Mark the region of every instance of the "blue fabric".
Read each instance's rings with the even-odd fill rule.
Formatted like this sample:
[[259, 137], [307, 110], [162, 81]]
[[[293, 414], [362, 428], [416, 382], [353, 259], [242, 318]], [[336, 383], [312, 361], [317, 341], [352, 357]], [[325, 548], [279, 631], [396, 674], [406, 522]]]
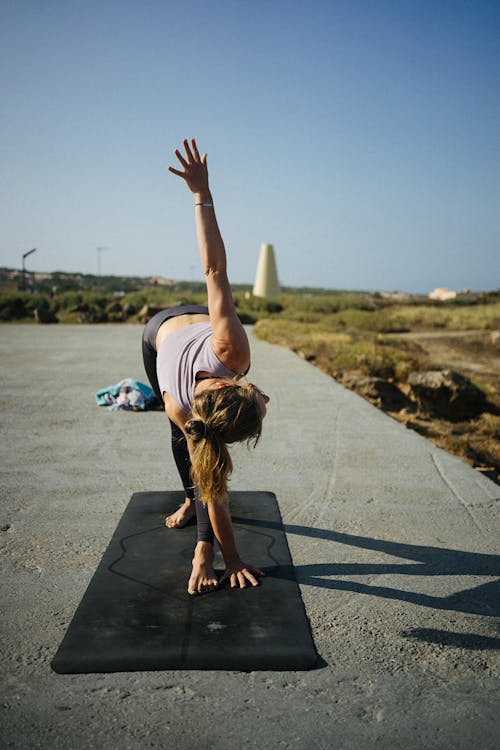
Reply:
[[[147, 385], [131, 378], [127, 378], [114, 385], [109, 386], [98, 391], [95, 396], [97, 405], [115, 408], [129, 408], [143, 410], [154, 408], [158, 403], [153, 390]], [[118, 397], [123, 387], [129, 388], [136, 392], [137, 397], [133, 406], [120, 405], [116, 403]]]

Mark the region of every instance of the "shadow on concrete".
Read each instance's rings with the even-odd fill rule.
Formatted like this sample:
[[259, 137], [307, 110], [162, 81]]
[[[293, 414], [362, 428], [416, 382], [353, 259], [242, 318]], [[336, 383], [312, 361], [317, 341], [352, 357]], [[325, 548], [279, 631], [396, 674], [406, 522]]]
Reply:
[[449, 632], [436, 629], [418, 628], [402, 632], [402, 636], [409, 639], [427, 642], [454, 648], [458, 648], [470, 650], [500, 650], [500, 638], [485, 636], [474, 634], [454, 632]]
[[[280, 568], [279, 577], [295, 576], [299, 584], [314, 586], [325, 589], [348, 591], [402, 601], [431, 608], [493, 617], [500, 616], [500, 580], [495, 580], [442, 597], [383, 586], [343, 579], [347, 576], [368, 576], [391, 575], [416, 576], [500, 576], [500, 555], [484, 554], [438, 547], [421, 546], [359, 536], [328, 530], [288, 524], [284, 524], [285, 532], [333, 542], [339, 544], [371, 550], [407, 560], [412, 563], [319, 563], [294, 566], [293, 570], [287, 571]], [[269, 522], [245, 519], [247, 524], [269, 528], [273, 525]], [[273, 575], [271, 570], [267, 575]]]

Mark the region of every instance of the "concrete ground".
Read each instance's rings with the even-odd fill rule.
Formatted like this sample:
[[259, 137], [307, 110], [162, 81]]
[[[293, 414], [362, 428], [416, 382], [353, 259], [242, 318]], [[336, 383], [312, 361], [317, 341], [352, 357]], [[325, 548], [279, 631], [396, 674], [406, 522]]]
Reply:
[[255, 451], [236, 449], [233, 489], [271, 490], [277, 494], [303, 598], [322, 663], [309, 672], [147, 672], [62, 676], [51, 672], [50, 662], [132, 492], [178, 488], [178, 481], [169, 449], [169, 431], [163, 413], [111, 413], [95, 405], [94, 392], [129, 375], [143, 380], [139, 326], [5, 326], [0, 327], [2, 420], [1, 549], [2, 571], [1, 746], [7, 748], [132, 748], [227, 748], [442, 749], [497, 748], [500, 734], [499, 690], [499, 487], [390, 418], [290, 352], [253, 340], [253, 380], [272, 396], [263, 439]]

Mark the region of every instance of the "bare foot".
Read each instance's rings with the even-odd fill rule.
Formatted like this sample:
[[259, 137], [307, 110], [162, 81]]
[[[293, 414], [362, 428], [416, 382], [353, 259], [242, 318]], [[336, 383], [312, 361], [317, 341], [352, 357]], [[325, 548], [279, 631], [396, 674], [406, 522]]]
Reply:
[[165, 519], [165, 525], [170, 528], [181, 528], [187, 524], [196, 514], [195, 504], [194, 499], [189, 498], [185, 498], [185, 501], [183, 505], [179, 506], [179, 509]]
[[213, 568], [213, 545], [208, 542], [199, 541], [196, 545], [193, 560], [193, 569], [188, 584], [188, 594], [198, 594], [207, 593], [215, 590], [218, 586], [218, 581]]

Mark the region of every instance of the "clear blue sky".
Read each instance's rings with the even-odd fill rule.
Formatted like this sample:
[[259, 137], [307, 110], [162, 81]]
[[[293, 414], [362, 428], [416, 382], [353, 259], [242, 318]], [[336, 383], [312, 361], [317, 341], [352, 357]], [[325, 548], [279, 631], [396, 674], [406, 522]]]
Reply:
[[230, 277], [235, 282], [253, 282], [261, 242], [274, 242], [281, 283], [349, 289], [404, 289], [423, 293], [435, 287], [490, 289], [500, 286], [499, 239], [500, 233], [499, 136], [500, 114], [500, 2], [477, 0], [281, 0], [172, 2], [168, 0], [0, 0], [1, 163], [0, 200], [0, 265], [19, 268], [21, 252], [36, 247], [26, 266], [32, 270], [97, 271], [97, 246], [108, 247], [102, 254], [102, 272], [202, 279], [196, 251], [191, 197], [182, 182], [166, 171], [174, 147], [193, 134], [207, 155], [217, 212], [228, 253]]

